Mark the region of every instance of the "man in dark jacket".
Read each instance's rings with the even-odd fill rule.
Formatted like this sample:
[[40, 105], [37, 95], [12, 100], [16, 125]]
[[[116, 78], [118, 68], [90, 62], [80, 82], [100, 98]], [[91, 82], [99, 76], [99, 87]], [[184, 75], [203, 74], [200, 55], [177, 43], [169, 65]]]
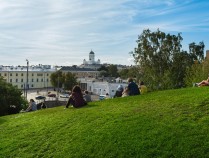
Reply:
[[128, 83], [129, 96], [137, 95], [141, 94], [140, 93], [139, 89], [136, 83], [132, 81], [134, 80], [131, 78], [129, 78], [128, 81], [129, 85]]

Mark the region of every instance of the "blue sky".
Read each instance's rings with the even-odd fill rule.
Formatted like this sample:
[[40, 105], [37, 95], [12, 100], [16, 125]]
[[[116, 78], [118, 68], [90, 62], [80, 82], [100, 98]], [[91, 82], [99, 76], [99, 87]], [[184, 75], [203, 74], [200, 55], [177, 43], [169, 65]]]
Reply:
[[183, 41], [183, 49], [188, 51], [188, 44], [192, 42], [200, 43], [202, 40], [205, 44], [205, 51], [209, 49], [209, 0], [106, 0], [102, 1], [98, 0], [0, 0], [0, 65], [26, 65], [26, 59], [29, 59], [31, 65], [38, 64], [61, 65], [68, 66], [76, 64], [80, 65], [84, 59], [88, 59], [89, 53], [92, 49], [95, 53], [95, 60], [100, 59], [102, 63], [123, 64], [129, 65], [133, 64], [133, 59], [129, 54], [137, 45], [136, 40], [143, 30], [148, 28], [152, 31], [159, 29], [164, 32], [173, 34], [182, 33]]

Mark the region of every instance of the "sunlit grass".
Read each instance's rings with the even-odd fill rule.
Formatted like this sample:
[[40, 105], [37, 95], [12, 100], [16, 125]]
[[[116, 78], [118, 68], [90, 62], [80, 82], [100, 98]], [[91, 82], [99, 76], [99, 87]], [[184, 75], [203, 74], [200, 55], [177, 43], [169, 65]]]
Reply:
[[203, 87], [199, 88], [193, 88], [155, 92], [133, 97], [119, 98], [111, 99], [89, 103], [86, 107], [78, 109], [71, 108], [67, 109], [60, 107], [42, 110], [36, 112], [26, 113], [0, 117], [0, 157], [144, 157], [209, 157], [209, 137], [208, 133], [209, 129], [209, 91], [208, 87]]

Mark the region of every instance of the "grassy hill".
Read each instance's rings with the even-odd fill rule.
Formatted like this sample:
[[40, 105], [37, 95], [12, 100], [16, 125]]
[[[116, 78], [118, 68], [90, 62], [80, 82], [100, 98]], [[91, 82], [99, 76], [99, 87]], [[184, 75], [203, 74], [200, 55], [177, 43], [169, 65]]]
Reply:
[[187, 88], [183, 89], [154, 92], [139, 96], [111, 99], [94, 102], [83, 108], [77, 109], [72, 108], [66, 109], [60, 107], [42, 110], [36, 112], [26, 113], [0, 117], [0, 157], [79, 157], [94, 157], [98, 158], [103, 157], [161, 157], [209, 157], [209, 87], [202, 87], [200, 88]]

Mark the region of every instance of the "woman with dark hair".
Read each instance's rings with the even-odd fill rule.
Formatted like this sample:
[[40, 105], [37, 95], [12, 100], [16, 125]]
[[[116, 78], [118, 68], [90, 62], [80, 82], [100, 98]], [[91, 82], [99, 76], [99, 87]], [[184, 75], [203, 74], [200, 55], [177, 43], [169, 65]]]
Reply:
[[77, 108], [82, 107], [87, 104], [83, 97], [83, 95], [81, 89], [77, 84], [76, 86], [74, 86], [72, 90], [72, 94], [71, 94], [69, 99], [66, 105], [66, 108], [70, 107], [69, 106], [69, 105], [73, 105], [73, 107]]

